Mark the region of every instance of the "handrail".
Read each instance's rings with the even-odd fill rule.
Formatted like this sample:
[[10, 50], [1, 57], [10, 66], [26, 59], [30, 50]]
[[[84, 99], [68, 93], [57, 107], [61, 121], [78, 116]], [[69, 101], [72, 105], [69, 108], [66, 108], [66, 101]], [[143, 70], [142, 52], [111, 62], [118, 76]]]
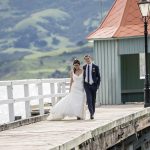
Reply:
[[[8, 104], [9, 117], [9, 121], [12, 122], [15, 120], [14, 105], [15, 103], [20, 102], [25, 102], [25, 106], [26, 118], [32, 117], [31, 116], [31, 108], [30, 102], [33, 100], [38, 100], [39, 104], [39, 107], [40, 115], [44, 115], [44, 98], [51, 98], [51, 102], [53, 106], [60, 98], [65, 96], [67, 93], [69, 85], [70, 80], [69, 78], [65, 78], [57, 79], [52, 78], [50, 79], [36, 79], [20, 80], [2, 81], [0, 81], [0, 87], [3, 86], [7, 87], [7, 99], [4, 99], [0, 100], [0, 105]], [[14, 86], [16, 86], [17, 85], [22, 85], [24, 88], [24, 96], [20, 98], [15, 98], [15, 95], [13, 95]], [[37, 91], [38, 91], [36, 96], [30, 96], [30, 93], [29, 88], [30, 84], [33, 84], [37, 86]], [[50, 93], [48, 94], [42, 94], [44, 93], [43, 84], [45, 84], [45, 83], [50, 85]]]

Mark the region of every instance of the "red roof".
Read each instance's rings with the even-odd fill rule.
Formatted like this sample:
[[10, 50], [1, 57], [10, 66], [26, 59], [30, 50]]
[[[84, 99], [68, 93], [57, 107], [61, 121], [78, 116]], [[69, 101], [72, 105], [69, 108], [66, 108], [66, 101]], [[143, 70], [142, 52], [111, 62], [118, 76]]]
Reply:
[[[86, 38], [89, 40], [91, 39], [116, 38], [126, 37], [143, 36], [144, 34], [144, 24], [142, 20], [142, 18], [139, 7], [138, 8], [137, 0], [116, 0], [113, 5], [109, 12], [100, 26]], [[150, 27], [148, 30], [150, 31]]]

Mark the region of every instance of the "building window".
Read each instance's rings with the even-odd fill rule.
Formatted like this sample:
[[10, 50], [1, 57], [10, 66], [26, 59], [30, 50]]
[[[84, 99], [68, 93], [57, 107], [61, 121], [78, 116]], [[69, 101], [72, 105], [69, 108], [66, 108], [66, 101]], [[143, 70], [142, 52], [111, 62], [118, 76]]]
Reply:
[[145, 79], [145, 53], [140, 53], [139, 56], [139, 61], [140, 75], [140, 79]]

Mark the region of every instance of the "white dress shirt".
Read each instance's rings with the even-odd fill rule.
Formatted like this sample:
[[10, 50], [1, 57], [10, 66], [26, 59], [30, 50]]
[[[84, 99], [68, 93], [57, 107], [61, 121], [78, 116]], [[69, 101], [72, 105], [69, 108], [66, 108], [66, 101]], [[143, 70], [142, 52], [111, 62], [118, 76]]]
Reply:
[[87, 64], [86, 67], [86, 71], [85, 82], [87, 82], [88, 84], [88, 65], [89, 65], [89, 72], [90, 70], [89, 76], [89, 84], [92, 85], [94, 83], [92, 77], [92, 63], [90, 64]]

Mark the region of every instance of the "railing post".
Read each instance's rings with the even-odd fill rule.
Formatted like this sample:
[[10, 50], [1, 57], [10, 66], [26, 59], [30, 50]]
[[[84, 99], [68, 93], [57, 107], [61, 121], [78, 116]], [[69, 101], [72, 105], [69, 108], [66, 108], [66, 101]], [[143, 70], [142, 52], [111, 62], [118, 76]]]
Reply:
[[[55, 93], [55, 84], [54, 83], [50, 83], [50, 91], [53, 96]], [[52, 106], [55, 105], [56, 101], [55, 103], [55, 97], [52, 97], [51, 100]]]
[[[30, 105], [30, 101], [25, 101], [25, 105], [26, 117], [27, 118], [31, 117], [31, 110]], [[24, 84], [24, 97], [29, 97], [29, 85], [28, 84]]]
[[[9, 121], [12, 122], [15, 120], [14, 109], [14, 101], [8, 104], [8, 108], [9, 110], [8, 109], [9, 113]], [[7, 87], [7, 93], [8, 99], [14, 100], [13, 99], [13, 87], [12, 82], [10, 86], [9, 84]]]
[[79, 146], [77, 146], [73, 148], [75, 149], [73, 150], [79, 150]]
[[66, 93], [66, 84], [67, 83], [63, 82], [61, 87], [62, 89], [62, 93]]
[[[60, 82], [58, 83], [57, 84], [57, 93], [61, 93], [61, 86]], [[57, 102], [62, 98], [58, 97], [57, 97]]]
[[[39, 105], [40, 115], [44, 115], [44, 103], [43, 98], [39, 98]], [[38, 85], [38, 96], [42, 96], [43, 94], [42, 82], [41, 82], [39, 83], [38, 83], [37, 87]]]

